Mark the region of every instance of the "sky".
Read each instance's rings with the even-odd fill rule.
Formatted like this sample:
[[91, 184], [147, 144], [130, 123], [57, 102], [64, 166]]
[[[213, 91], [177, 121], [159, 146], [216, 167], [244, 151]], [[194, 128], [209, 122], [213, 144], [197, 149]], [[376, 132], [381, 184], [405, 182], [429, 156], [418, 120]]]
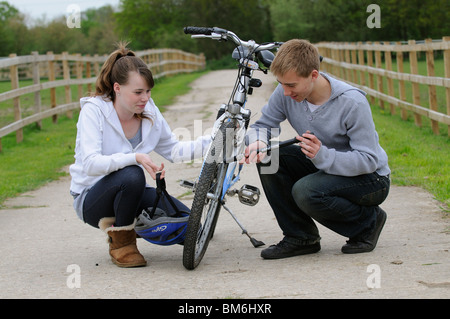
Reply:
[[33, 19], [43, 18], [44, 14], [47, 20], [51, 20], [61, 15], [68, 16], [73, 10], [68, 10], [72, 4], [79, 7], [81, 12], [91, 8], [98, 8], [108, 4], [117, 7], [121, 0], [1, 0], [7, 2], [19, 10], [20, 12], [29, 16]]

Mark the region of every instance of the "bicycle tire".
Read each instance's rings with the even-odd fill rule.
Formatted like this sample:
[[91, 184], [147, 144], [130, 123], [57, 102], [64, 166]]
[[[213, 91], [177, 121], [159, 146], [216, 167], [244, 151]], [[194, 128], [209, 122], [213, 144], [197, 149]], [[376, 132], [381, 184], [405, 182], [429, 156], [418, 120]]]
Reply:
[[[230, 128], [234, 129], [234, 124], [231, 122], [222, 124], [219, 133], [212, 143], [210, 150], [205, 159], [202, 170], [199, 177], [195, 191], [184, 242], [183, 255], [183, 264], [185, 268], [191, 270], [197, 267], [203, 258], [215, 230], [221, 207], [221, 197], [224, 180], [229, 164], [219, 160], [228, 138], [226, 136]], [[212, 198], [207, 195], [212, 194]]]

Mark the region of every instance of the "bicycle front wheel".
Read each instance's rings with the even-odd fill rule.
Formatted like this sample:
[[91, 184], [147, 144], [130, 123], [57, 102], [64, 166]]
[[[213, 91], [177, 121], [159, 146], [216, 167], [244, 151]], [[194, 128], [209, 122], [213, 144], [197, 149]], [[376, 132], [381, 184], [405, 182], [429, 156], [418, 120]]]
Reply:
[[196, 188], [185, 237], [183, 252], [183, 264], [185, 268], [191, 270], [197, 267], [201, 261], [206, 251], [215, 229], [221, 207], [223, 185], [229, 164], [222, 161], [222, 151], [225, 151], [227, 129], [232, 127], [232, 123], [227, 124], [223, 124], [219, 132], [213, 142], [204, 162]]

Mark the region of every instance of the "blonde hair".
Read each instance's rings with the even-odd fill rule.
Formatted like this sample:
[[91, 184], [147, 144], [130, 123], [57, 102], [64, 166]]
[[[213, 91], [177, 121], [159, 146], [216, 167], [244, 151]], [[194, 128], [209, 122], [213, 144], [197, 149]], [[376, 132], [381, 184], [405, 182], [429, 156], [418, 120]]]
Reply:
[[[105, 100], [115, 102], [116, 96], [114, 89], [114, 83], [117, 83], [121, 85], [126, 85], [129, 80], [129, 72], [136, 72], [142, 76], [151, 90], [154, 86], [154, 81], [151, 70], [148, 67], [143, 60], [136, 56], [134, 52], [127, 48], [128, 42], [121, 42], [117, 44], [117, 50], [110, 54], [101, 69], [96, 82], [96, 90], [93, 96], [102, 96]], [[143, 118], [150, 119], [146, 114], [135, 114], [135, 117], [142, 119]]]
[[320, 56], [316, 47], [306, 40], [294, 39], [286, 42], [281, 46], [274, 59], [271, 66], [271, 72], [275, 75], [285, 75], [289, 70], [294, 70], [299, 77], [308, 77], [314, 69], [315, 70], [319, 71], [320, 63]]

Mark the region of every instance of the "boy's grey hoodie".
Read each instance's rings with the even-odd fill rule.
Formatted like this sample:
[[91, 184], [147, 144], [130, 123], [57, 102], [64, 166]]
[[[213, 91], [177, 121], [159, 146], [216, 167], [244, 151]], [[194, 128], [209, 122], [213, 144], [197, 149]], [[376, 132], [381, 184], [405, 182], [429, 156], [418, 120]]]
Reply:
[[249, 144], [259, 139], [266, 143], [272, 138], [279, 135], [280, 123], [287, 119], [300, 136], [308, 130], [315, 134], [322, 144], [320, 150], [311, 161], [318, 169], [330, 174], [344, 176], [354, 176], [376, 172], [383, 177], [390, 174], [387, 154], [379, 144], [379, 140], [372, 117], [371, 109], [364, 92], [341, 81], [335, 79], [322, 72], [320, 74], [326, 78], [331, 84], [331, 95], [329, 100], [313, 112], [310, 111], [306, 101], [298, 102], [289, 97], [284, 96], [284, 91], [281, 85], [276, 88], [268, 102], [263, 108], [261, 118], [252, 125], [247, 135]]

